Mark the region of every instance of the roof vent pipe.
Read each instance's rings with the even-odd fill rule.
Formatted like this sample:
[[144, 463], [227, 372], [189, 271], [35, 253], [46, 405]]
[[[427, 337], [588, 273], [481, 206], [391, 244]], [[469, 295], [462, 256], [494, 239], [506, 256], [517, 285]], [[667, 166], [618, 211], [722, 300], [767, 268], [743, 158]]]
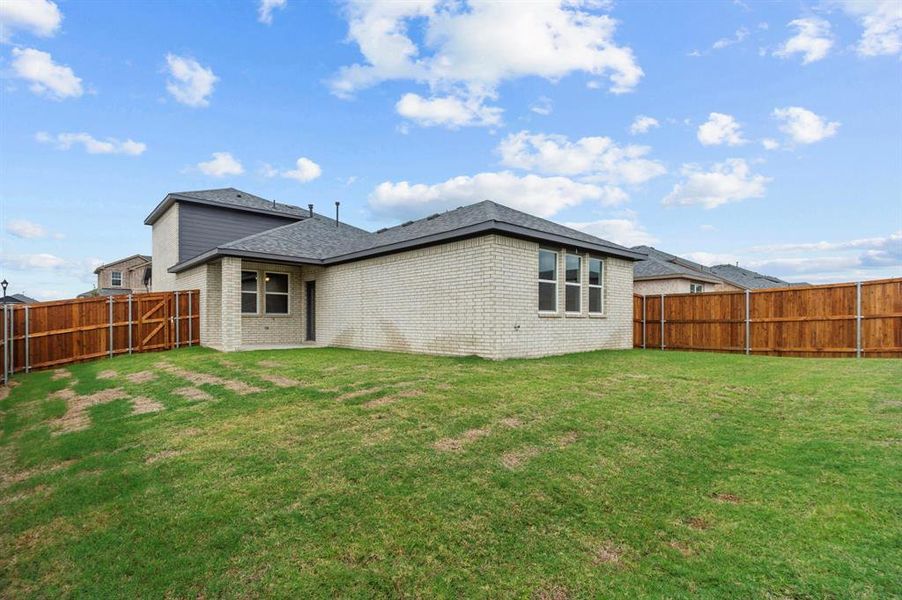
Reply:
[[311, 204], [308, 204], [309, 216], [311, 219], [314, 215], [314, 206], [311, 202]]
[[335, 203], [336, 211], [335, 222], [337, 228], [339, 225], [339, 209], [340, 203], [341, 202], [337, 201]]

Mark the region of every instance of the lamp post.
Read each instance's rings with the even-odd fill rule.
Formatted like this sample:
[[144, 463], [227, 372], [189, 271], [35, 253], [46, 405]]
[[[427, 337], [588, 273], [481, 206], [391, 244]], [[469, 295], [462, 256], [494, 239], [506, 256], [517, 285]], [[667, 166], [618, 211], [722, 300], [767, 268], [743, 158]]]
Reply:
[[1, 283], [0, 281], [0, 286], [2, 286], [3, 294], [4, 298], [6, 296], [6, 292], [8, 285], [8, 281], [4, 279]]

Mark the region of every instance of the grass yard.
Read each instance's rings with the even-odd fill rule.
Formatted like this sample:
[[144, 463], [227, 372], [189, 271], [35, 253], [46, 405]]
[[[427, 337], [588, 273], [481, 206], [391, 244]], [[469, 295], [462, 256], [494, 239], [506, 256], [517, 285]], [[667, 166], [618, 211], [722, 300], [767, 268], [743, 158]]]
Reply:
[[902, 361], [797, 359], [650, 351], [597, 352], [537, 360], [503, 362], [328, 349], [221, 354], [199, 348], [111, 359], [17, 377], [18, 384], [0, 404], [0, 597], [472, 597], [568, 598], [623, 597], [885, 598], [902, 596]]

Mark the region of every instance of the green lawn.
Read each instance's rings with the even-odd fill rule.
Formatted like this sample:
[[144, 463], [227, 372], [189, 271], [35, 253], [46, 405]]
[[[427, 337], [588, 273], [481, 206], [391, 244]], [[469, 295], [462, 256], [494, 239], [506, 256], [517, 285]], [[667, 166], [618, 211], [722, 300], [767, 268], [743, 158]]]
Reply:
[[329, 349], [222, 354], [198, 348], [76, 365], [57, 375], [47, 371], [20, 377], [0, 409], [0, 597], [448, 597], [626, 597], [883, 598], [902, 595], [902, 361], [794, 359], [651, 351], [597, 352], [537, 360], [501, 362]]

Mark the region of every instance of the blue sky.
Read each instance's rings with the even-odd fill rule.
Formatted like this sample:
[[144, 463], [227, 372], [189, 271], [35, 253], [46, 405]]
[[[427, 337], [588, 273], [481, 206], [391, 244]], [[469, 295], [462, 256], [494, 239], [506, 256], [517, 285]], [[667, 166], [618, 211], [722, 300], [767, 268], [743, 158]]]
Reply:
[[150, 249], [150, 230], [142, 220], [167, 192], [233, 186], [262, 196], [330, 212], [339, 199], [344, 220], [371, 229], [487, 198], [629, 245], [645, 243], [708, 263], [733, 262], [795, 281], [825, 282], [902, 276], [902, 3], [882, 1], [771, 2], [535, 2], [530, 4], [465, 2], [301, 2], [294, 0], [214, 2], [101, 2], [6, 0], [0, 6], [0, 275], [10, 281], [10, 290], [50, 299], [91, 289], [95, 264]]

